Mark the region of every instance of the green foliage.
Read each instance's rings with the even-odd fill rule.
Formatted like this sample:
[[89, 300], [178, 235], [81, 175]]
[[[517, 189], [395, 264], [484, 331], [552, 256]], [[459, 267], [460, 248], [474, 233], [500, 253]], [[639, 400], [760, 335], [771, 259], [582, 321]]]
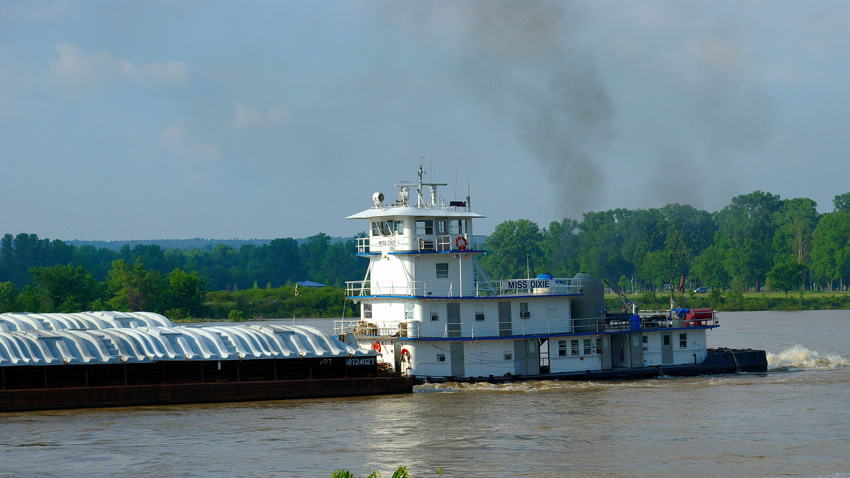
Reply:
[[232, 322], [241, 322], [245, 320], [243, 312], [240, 310], [233, 309], [235, 310], [231, 310], [228, 314], [228, 319]]
[[8, 281], [0, 283], [0, 313], [18, 311], [18, 297], [20, 293], [18, 288], [12, 281]]
[[[743, 294], [766, 286], [779, 290], [844, 289], [850, 278], [850, 192], [834, 197], [835, 212], [819, 215], [814, 201], [804, 198], [783, 200], [772, 194], [759, 191], [734, 197], [728, 206], [713, 214], [675, 203], [654, 209], [636, 210], [620, 209], [585, 213], [581, 221], [566, 219], [551, 222], [544, 230], [525, 218], [501, 222], [487, 241], [488, 255], [479, 261], [494, 280], [540, 275], [544, 272], [567, 278], [580, 271], [616, 282], [623, 289], [662, 291], [670, 278], [671, 256], [674, 280], [684, 271], [689, 290], [706, 285], [719, 292], [686, 298], [689, 303], [713, 302], [723, 307], [750, 307], [754, 300], [742, 300]], [[346, 280], [362, 278], [368, 262], [355, 257], [355, 240], [335, 241], [322, 232], [300, 242], [290, 238], [275, 239], [266, 244], [218, 245], [186, 250], [168, 249], [149, 244], [126, 244], [118, 251], [86, 245], [72, 246], [57, 240], [39, 239], [35, 234], [4, 235], [0, 241], [0, 310], [58, 311], [97, 308], [169, 312], [182, 318], [195, 317], [227, 318], [234, 309], [246, 317], [336, 316], [345, 313], [342, 288]], [[334, 286], [327, 289], [305, 291], [295, 300], [290, 284], [305, 278]], [[647, 297], [653, 303], [667, 301], [666, 297]], [[728, 287], [740, 294], [722, 294]]]
[[[332, 478], [355, 478], [355, 475], [351, 472], [343, 469], [339, 469], [332, 473]], [[409, 472], [405, 466], [401, 466], [393, 473], [392, 478], [410, 478]], [[376, 470], [369, 475], [365, 478], [381, 478], [381, 473]], [[442, 472], [441, 468], [438, 468], [438, 476], [442, 476]]]
[[798, 286], [802, 283], [802, 279], [803, 265], [793, 260], [789, 260], [777, 264], [767, 273], [767, 283], [768, 287], [785, 291], [786, 298], [788, 291]]
[[168, 286], [165, 292], [165, 307], [182, 311], [191, 316], [197, 317], [202, 316], [204, 312], [205, 290], [208, 280], [199, 278], [197, 272], [186, 273], [180, 269], [174, 269], [167, 277]]
[[542, 255], [542, 242], [543, 236], [537, 224], [528, 220], [523, 219], [515, 221], [504, 221], [496, 227], [494, 232], [487, 240], [488, 255], [481, 263], [488, 275], [498, 278], [519, 278], [528, 276], [529, 270], [534, 271], [543, 266]]
[[42, 292], [48, 303], [48, 311], [63, 312], [73, 312], [88, 309], [91, 302], [99, 297], [99, 285], [85, 269], [80, 266], [75, 267], [69, 264], [65, 266], [40, 267], [31, 269], [30, 273], [36, 288]]
[[166, 283], [160, 272], [147, 270], [139, 258], [136, 262], [134, 267], [130, 268], [123, 258], [113, 262], [113, 267], [109, 274], [107, 289], [112, 298], [108, 302], [111, 308], [116, 310], [139, 311], [163, 311], [163, 296], [166, 289]]

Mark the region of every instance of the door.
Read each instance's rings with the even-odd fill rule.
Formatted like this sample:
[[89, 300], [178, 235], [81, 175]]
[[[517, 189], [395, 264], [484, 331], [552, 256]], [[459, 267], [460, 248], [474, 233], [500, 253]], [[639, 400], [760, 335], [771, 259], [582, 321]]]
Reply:
[[535, 375], [540, 374], [540, 362], [539, 343], [537, 339], [526, 340], [527, 354], [527, 365], [526, 369], [528, 374]]
[[631, 360], [630, 367], [635, 368], [644, 367], [643, 350], [643, 337], [642, 333], [634, 333], [630, 334], [631, 342], [630, 356]]
[[519, 340], [514, 341], [514, 351], [515, 373], [519, 375], [536, 375], [540, 373], [540, 361], [539, 344], [537, 339]]
[[460, 303], [447, 303], [447, 337], [461, 337], [460, 310]]
[[464, 342], [451, 342], [450, 345], [451, 367], [451, 372], [452, 376], [461, 377], [465, 376], [464, 363]]
[[499, 326], [499, 336], [512, 336], [511, 315], [511, 302], [498, 302]]
[[663, 333], [662, 336], [662, 348], [661, 346], [662, 354], [662, 364], [669, 364], [673, 363], [673, 356], [672, 339], [670, 333]]

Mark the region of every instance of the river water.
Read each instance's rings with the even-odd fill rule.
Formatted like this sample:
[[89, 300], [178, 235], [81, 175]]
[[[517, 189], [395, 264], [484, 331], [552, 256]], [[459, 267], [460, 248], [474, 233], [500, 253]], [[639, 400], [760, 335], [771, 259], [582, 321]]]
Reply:
[[[612, 382], [536, 382], [502, 385], [443, 384], [417, 387], [415, 393], [399, 396], [15, 413], [0, 415], [0, 476], [220, 476], [329, 477], [335, 469], [345, 468], [362, 477], [377, 469], [387, 478], [400, 465], [406, 465], [414, 477], [436, 476], [438, 466], [445, 476], [537, 477], [582, 475], [603, 476], [850, 476], [850, 311], [722, 313], [721, 327], [709, 333], [709, 346], [765, 348], [769, 353], [770, 373]], [[298, 322], [330, 330], [330, 319]]]

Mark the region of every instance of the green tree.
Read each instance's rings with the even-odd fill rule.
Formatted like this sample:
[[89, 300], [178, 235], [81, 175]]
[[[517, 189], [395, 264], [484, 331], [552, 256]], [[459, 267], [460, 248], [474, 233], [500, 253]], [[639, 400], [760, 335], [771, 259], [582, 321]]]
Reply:
[[163, 312], [162, 299], [166, 286], [161, 273], [157, 271], [148, 271], [139, 259], [131, 269], [122, 258], [113, 262], [113, 268], [109, 271], [108, 292], [111, 296], [108, 302], [111, 308], [118, 310]]
[[571, 219], [563, 219], [560, 223], [554, 221], [550, 223], [549, 228], [542, 231], [541, 249], [545, 258], [543, 264], [548, 264], [548, 272], [557, 277], [571, 277], [580, 272], [579, 257], [579, 236], [578, 223]]
[[41, 267], [30, 269], [36, 288], [44, 290], [50, 303], [50, 310], [60, 312], [75, 312], [88, 309], [90, 304], [99, 297], [99, 285], [83, 267], [69, 264], [64, 266]]
[[802, 283], [803, 265], [793, 260], [789, 260], [775, 265], [767, 274], [767, 287], [774, 289], [784, 290], [787, 298], [788, 292]]
[[9, 281], [0, 283], [0, 313], [19, 311], [18, 304], [19, 289], [13, 282]]
[[775, 216], [776, 229], [773, 244], [777, 262], [781, 262], [790, 256], [799, 264], [808, 264], [812, 246], [813, 234], [821, 215], [816, 211], [817, 203], [811, 199], [803, 198], [797, 198], [784, 201], [780, 209]]
[[811, 255], [812, 259], [812, 271], [816, 280], [829, 285], [829, 289], [834, 287], [834, 281], [839, 280], [841, 290], [844, 285], [844, 279], [850, 275], [850, 213], [844, 212], [826, 213], [820, 220], [813, 234], [812, 249]]
[[776, 228], [774, 219], [782, 204], [779, 196], [759, 191], [733, 198], [730, 204], [716, 214], [718, 230], [715, 236], [715, 244], [724, 249], [725, 255], [725, 265], [733, 283], [743, 286], [754, 286], [757, 291], [772, 263], [773, 249], [765, 246], [772, 243]]
[[536, 275], [544, 265], [541, 245], [542, 241], [542, 234], [537, 224], [526, 219], [504, 221], [495, 228], [494, 232], [487, 240], [486, 247], [489, 253], [481, 265], [492, 279], [507, 279], [525, 277], [529, 274]]
[[699, 281], [698, 283], [703, 286], [709, 286], [717, 290], [724, 288], [730, 283], [730, 278], [725, 265], [726, 261], [726, 251], [722, 248], [716, 245], [712, 245], [705, 249], [698, 257], [695, 262], [694, 271]]
[[190, 317], [201, 317], [204, 313], [205, 288], [208, 281], [200, 278], [196, 272], [187, 273], [178, 268], [169, 273], [167, 277], [168, 286], [165, 293], [165, 309], [179, 310], [185, 313]]
[[834, 210], [836, 212], [845, 212], [850, 213], [850, 192], [849, 192], [838, 195], [836, 195], [833, 200]]

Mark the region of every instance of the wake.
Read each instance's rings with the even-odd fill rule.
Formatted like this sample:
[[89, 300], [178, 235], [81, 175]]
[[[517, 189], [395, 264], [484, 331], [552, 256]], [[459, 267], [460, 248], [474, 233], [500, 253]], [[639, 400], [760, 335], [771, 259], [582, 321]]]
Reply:
[[850, 367], [850, 361], [838, 355], [827, 354], [822, 356], [819, 352], [810, 350], [800, 345], [797, 345], [777, 354], [767, 352], [768, 367], [768, 371], [791, 371], [814, 370], [832, 370]]

